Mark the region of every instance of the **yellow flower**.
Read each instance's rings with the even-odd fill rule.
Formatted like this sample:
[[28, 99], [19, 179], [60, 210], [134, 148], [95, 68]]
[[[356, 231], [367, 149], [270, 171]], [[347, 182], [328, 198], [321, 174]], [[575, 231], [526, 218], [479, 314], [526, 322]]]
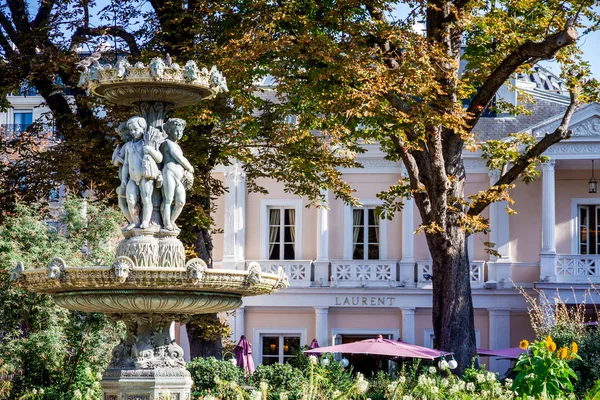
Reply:
[[568, 354], [568, 350], [567, 347], [562, 347], [558, 352], [558, 356], [560, 359], [564, 359], [566, 358]]
[[546, 341], [546, 346], [549, 347], [552, 342], [553, 344], [553, 340], [549, 334], [546, 338], [545, 343]]
[[527, 349], [529, 346], [529, 342], [526, 340], [522, 340], [519, 345], [520, 348], [523, 349]]
[[578, 346], [576, 342], [572, 342], [571, 345], [571, 353], [576, 354], [578, 353]]
[[552, 352], [556, 351], [557, 345], [556, 347], [556, 343], [554, 343], [553, 341], [549, 343], [548, 342], [546, 343], [548, 350]]

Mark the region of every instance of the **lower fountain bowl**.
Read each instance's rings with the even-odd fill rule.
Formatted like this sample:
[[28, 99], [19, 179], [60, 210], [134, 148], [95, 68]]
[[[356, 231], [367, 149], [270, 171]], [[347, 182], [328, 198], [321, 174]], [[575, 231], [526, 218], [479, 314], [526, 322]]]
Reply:
[[118, 313], [137, 313], [202, 314], [222, 312], [236, 309], [242, 305], [241, 295], [230, 293], [193, 292], [183, 291], [140, 290], [88, 290], [57, 293], [52, 295], [58, 305], [71, 310], [87, 312]]

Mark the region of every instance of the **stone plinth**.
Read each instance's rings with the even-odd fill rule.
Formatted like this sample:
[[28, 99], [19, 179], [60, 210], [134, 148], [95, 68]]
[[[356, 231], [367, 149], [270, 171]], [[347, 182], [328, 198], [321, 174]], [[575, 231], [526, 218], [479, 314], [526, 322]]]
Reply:
[[178, 231], [142, 229], [134, 229], [124, 232], [125, 239], [119, 243], [116, 253], [117, 257], [122, 256], [130, 258], [136, 267], [172, 267], [181, 268], [185, 267], [185, 253], [183, 244], [177, 237]]

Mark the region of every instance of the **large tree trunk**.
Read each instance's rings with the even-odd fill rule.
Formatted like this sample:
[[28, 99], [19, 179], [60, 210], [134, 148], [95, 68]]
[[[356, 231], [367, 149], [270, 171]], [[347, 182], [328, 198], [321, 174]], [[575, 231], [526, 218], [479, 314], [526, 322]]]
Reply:
[[457, 224], [450, 224], [447, 231], [428, 239], [433, 265], [433, 307], [432, 314], [436, 348], [453, 352], [458, 363], [457, 372], [460, 376], [471, 363], [476, 354], [476, 343], [470, 280], [470, 267], [465, 232], [459, 228]]

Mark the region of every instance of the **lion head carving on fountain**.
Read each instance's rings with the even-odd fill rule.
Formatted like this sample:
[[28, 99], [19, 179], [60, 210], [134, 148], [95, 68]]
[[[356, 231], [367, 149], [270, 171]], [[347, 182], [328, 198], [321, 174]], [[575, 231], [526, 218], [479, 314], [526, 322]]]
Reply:
[[116, 257], [112, 265], [115, 275], [115, 279], [120, 283], [124, 283], [128, 279], [129, 275], [132, 270], [134, 266], [134, 262], [128, 257], [124, 256]]
[[51, 259], [48, 265], [48, 277], [51, 279], [62, 279], [64, 276], [66, 266], [66, 262], [62, 258], [56, 257]]
[[198, 258], [193, 258], [186, 263], [187, 275], [188, 279], [194, 284], [198, 284], [200, 282], [204, 279], [206, 275], [207, 265], [202, 259]]

